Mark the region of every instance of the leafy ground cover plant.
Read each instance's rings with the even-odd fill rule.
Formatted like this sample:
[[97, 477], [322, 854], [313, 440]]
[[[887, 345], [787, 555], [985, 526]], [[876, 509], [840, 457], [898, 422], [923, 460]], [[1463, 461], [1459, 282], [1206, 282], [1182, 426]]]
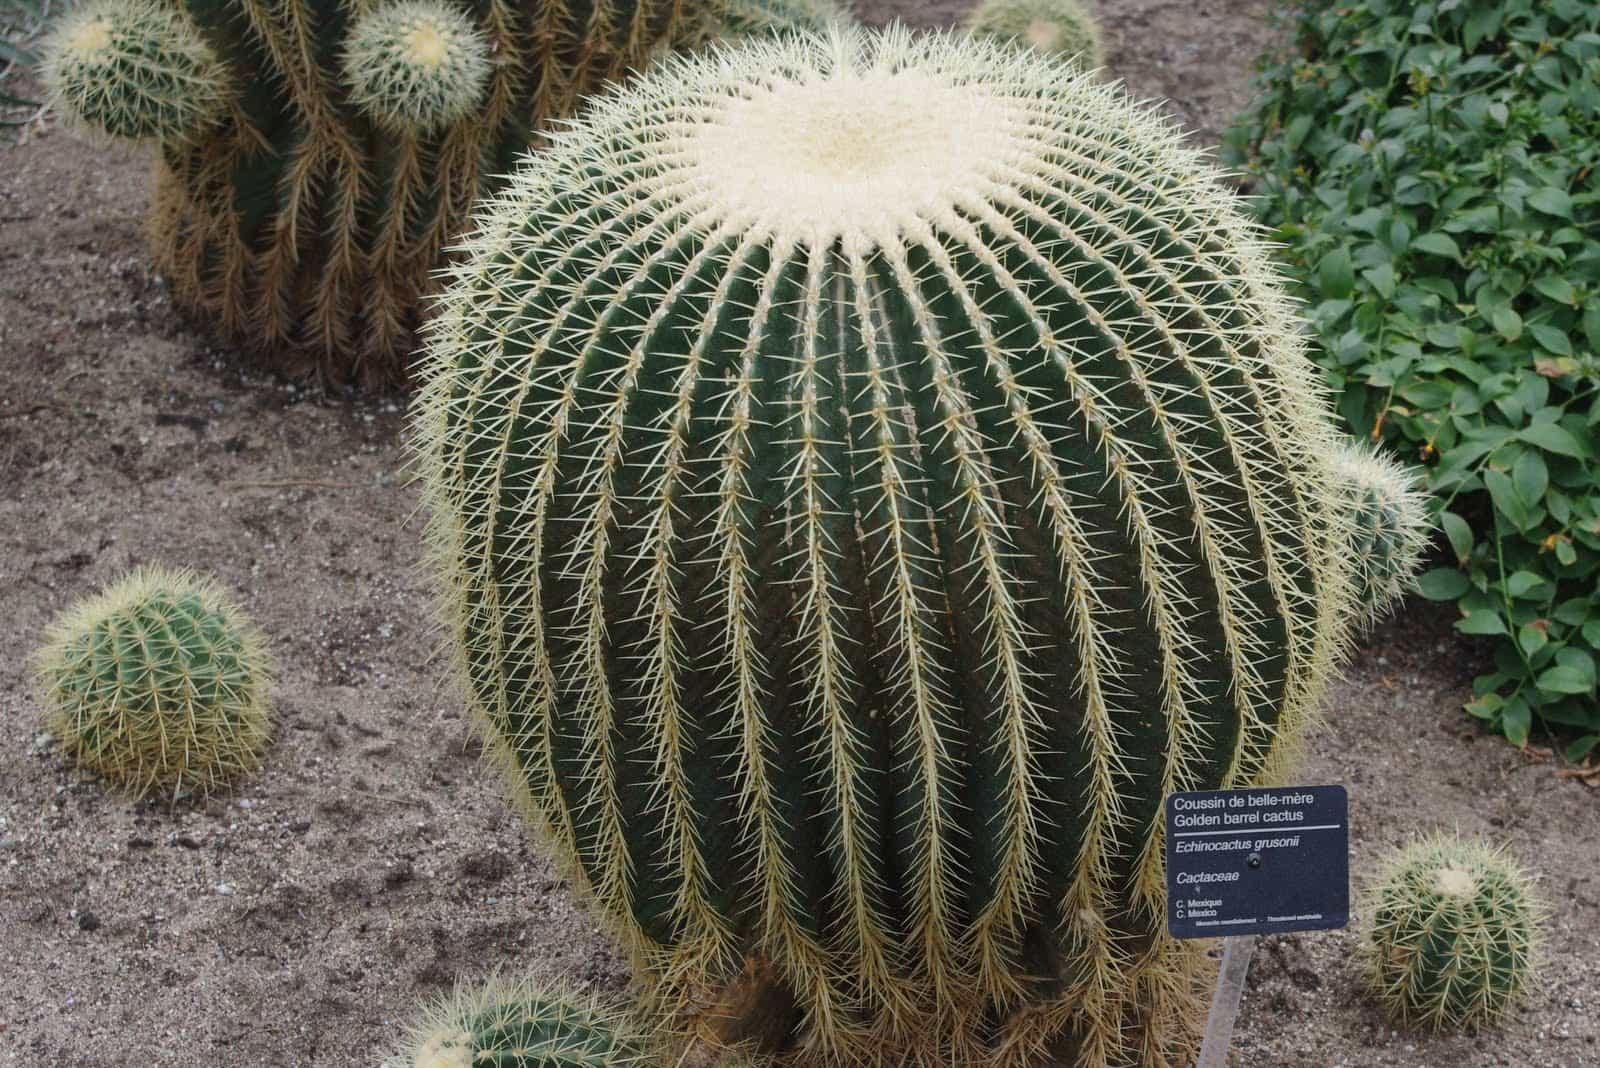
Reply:
[[1580, 0], [1372, 0], [1356, 5], [1307, 0], [1297, 15], [1292, 50], [1264, 62], [1257, 101], [1229, 133], [1224, 155], [1256, 178], [1259, 211], [1276, 228], [1315, 334], [1312, 352], [1335, 391], [1340, 412], [1352, 429], [1423, 464], [1450, 556], [1420, 578], [1423, 595], [1460, 606], [1459, 631], [1496, 639], [1493, 669], [1477, 678], [1467, 710], [1521, 745], [1536, 728], [1561, 735], [1573, 760], [1600, 744], [1595, 662], [1600, 647], [1600, 474], [1594, 441], [1600, 410], [1600, 72], [1600, 6]]

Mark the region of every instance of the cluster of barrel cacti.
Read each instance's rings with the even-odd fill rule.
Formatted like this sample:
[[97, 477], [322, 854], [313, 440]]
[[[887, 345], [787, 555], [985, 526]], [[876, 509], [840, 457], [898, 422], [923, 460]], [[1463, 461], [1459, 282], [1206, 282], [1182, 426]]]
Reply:
[[696, 44], [714, 34], [725, 15], [731, 29], [767, 30], [793, 13], [811, 23], [827, 16], [816, 0], [783, 3], [579, 0], [498, 0], [476, 5], [453, 0], [394, 0], [356, 5], [330, 0], [243, 0], [237, 8], [198, 0], [95, 0], [65, 20], [48, 50], [47, 79], [65, 111], [106, 134], [154, 141], [159, 157], [150, 231], [157, 261], [179, 302], [212, 318], [287, 374], [315, 368], [326, 380], [390, 386], [404, 381], [421, 303], [443, 250], [464, 227], [473, 204], [591, 90], [642, 65], [659, 50]]
[[[157, 145], [158, 167], [150, 230], [156, 259], [180, 304], [207, 316], [290, 375], [315, 370], [325, 381], [391, 385], [406, 381], [421, 305], [445, 248], [464, 227], [476, 199], [493, 191], [521, 153], [541, 143], [550, 122], [570, 112], [584, 95], [668, 49], [694, 46], [712, 37], [819, 30], [849, 18], [833, 0], [645, 0], [622, 6], [607, 0], [498, 0], [478, 7], [451, 0], [395, 0], [352, 6], [329, 0], [245, 0], [241, 12], [201, 0], [95, 0], [65, 19], [47, 52], [46, 79], [65, 112], [92, 129]], [[1075, 0], [1048, 0], [1022, 11], [1015, 0], [1002, 0], [979, 11], [973, 29], [1071, 54], [1096, 67], [1104, 61], [1097, 27]]]

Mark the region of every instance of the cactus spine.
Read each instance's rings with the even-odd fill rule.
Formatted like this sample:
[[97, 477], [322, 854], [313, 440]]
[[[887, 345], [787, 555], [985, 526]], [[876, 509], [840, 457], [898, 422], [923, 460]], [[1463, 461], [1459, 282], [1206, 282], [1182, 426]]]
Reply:
[[173, 794], [202, 793], [256, 764], [271, 735], [264, 698], [271, 672], [262, 642], [240, 612], [213, 583], [188, 572], [151, 568], [137, 571], [73, 607], [52, 624], [36, 664], [50, 726], [65, 751], [83, 766], [99, 771], [139, 796], [158, 788], [170, 788]]
[[395, 1055], [385, 1062], [385, 1068], [624, 1068], [646, 1062], [650, 1045], [625, 1015], [601, 1006], [595, 999], [548, 991], [532, 983], [495, 980], [474, 989], [459, 986], [452, 996], [433, 1006], [413, 1029]]
[[1413, 841], [1394, 854], [1368, 894], [1361, 910], [1370, 925], [1363, 946], [1368, 983], [1385, 1007], [1402, 1021], [1442, 1028], [1474, 1030], [1498, 1020], [1530, 987], [1544, 909], [1530, 877], [1501, 850], [1453, 836], [1437, 835]]
[[1104, 47], [1098, 22], [1088, 7], [1080, 0], [983, 0], [971, 12], [966, 23], [970, 32], [1003, 40], [1013, 40], [1044, 53], [1058, 55], [1071, 60], [1085, 70], [1097, 70], [1105, 65]]
[[[109, 27], [129, 20], [179, 28], [217, 62], [209, 66], [180, 48], [151, 49], [115, 32], [104, 49], [77, 18], [47, 48], [60, 99], [83, 121], [113, 134], [154, 137], [159, 157], [150, 230], [155, 256], [180, 303], [214, 318], [289, 374], [316, 368], [326, 380], [388, 386], [406, 379], [419, 307], [442, 250], [464, 223], [474, 200], [585, 93], [637, 66], [665, 44], [698, 40], [715, 21], [709, 3], [671, 1], [535, 0], [261, 0], [108, 0], [94, 9]], [[128, 100], [162, 104], [160, 122], [123, 122]], [[214, 108], [217, 84], [231, 93], [219, 123], [196, 125]], [[401, 39], [384, 42], [384, 30], [397, 28]]]
[[1041, 1051], [1072, 1065], [1178, 1064], [1195, 1038], [1197, 954], [1165, 936], [1158, 806], [1167, 791], [1272, 781], [1284, 744], [1311, 710], [1347, 630], [1349, 509], [1328, 463], [1336, 438], [1262, 244], [1203, 161], [1155, 116], [1057, 60], [972, 38], [836, 30], [671, 61], [603, 99], [519, 172], [484, 217], [431, 325], [415, 434], [463, 673], [519, 792], [651, 970], [667, 1003], [764, 1004], [777, 1037], [793, 1022], [744, 987], [779, 987], [795, 1007], [806, 1055], [935, 1064], [1024, 1062]]

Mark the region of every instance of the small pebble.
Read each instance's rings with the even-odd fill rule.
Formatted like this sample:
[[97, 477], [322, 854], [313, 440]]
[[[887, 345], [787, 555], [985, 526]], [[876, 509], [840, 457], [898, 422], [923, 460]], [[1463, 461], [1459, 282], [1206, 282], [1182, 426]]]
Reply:
[[225, 883], [221, 883], [214, 886], [215, 893], [221, 896], [233, 896], [235, 892], [234, 888], [231, 884]]

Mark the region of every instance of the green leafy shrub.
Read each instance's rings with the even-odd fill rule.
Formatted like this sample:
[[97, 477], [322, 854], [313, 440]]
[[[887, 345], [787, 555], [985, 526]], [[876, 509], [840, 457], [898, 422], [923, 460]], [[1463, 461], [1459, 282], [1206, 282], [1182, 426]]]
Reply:
[[1458, 602], [1462, 633], [1498, 638], [1493, 671], [1476, 678], [1469, 710], [1520, 745], [1535, 725], [1574, 728], [1568, 752], [1575, 759], [1600, 742], [1600, 707], [1596, 703], [1596, 650], [1600, 648], [1600, 476], [1593, 439], [1600, 412], [1600, 179], [1600, 6], [1580, 0], [1374, 0], [1354, 6], [1311, 0], [1299, 12], [1294, 50], [1264, 69], [1258, 100], [1228, 136], [1227, 155], [1257, 178], [1260, 210], [1279, 235], [1314, 329], [1313, 353], [1335, 390], [1341, 415], [1354, 430], [1423, 463], [1453, 559], [1421, 576], [1424, 596]]

